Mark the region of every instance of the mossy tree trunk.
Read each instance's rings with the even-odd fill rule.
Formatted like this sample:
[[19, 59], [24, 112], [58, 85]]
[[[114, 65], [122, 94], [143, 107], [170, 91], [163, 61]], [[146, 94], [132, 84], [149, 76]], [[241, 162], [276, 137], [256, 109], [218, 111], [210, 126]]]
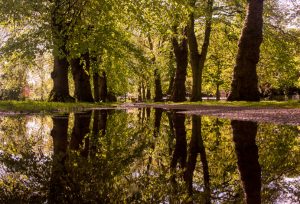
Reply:
[[231, 86], [231, 92], [228, 97], [228, 101], [259, 101], [258, 79], [257, 75], [256, 66], [259, 60], [260, 50], [260, 46], [262, 42], [263, 38], [262, 30], [263, 28], [263, 0], [248, 0], [247, 7], [247, 14], [241, 36], [239, 42], [238, 47], [238, 51], [236, 60], [236, 64], [234, 68], [233, 79]]

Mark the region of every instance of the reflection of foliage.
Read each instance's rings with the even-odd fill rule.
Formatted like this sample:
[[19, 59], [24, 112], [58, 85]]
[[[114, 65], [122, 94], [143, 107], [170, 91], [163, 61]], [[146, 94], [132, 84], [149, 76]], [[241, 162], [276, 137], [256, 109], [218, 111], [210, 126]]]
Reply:
[[[49, 133], [48, 122], [49, 118], [23, 117], [14, 117], [8, 118], [1, 118], [0, 147], [1, 150], [0, 155], [0, 162], [4, 164], [0, 166], [0, 192], [4, 192], [0, 196], [0, 201], [12, 201], [17, 198], [27, 200], [33, 202], [46, 194], [43, 190], [49, 181], [50, 171], [49, 166], [51, 163], [51, 159], [47, 148], [49, 144], [45, 137]], [[31, 125], [35, 123], [35, 127]]]
[[[92, 131], [84, 137], [79, 148], [70, 150], [68, 146], [61, 163], [63, 168], [57, 176], [63, 178], [64, 192], [67, 198], [90, 203], [96, 202], [109, 203], [119, 202], [136, 203], [158, 203], [178, 201], [185, 202], [192, 198], [197, 203], [202, 203], [204, 186], [202, 165], [199, 155], [193, 177], [193, 195], [189, 196], [186, 183], [183, 177], [185, 170], [178, 165], [175, 171], [170, 170], [171, 161], [175, 148], [176, 140], [170, 119], [172, 114], [164, 112], [161, 119], [160, 128], [155, 127], [154, 111], [149, 115], [142, 111], [134, 110], [127, 113], [123, 111], [109, 111], [99, 116], [99, 122], [107, 116], [106, 127], [100, 125], [98, 134]], [[48, 198], [50, 179], [53, 174], [53, 158], [49, 158], [52, 152], [49, 148], [52, 138], [48, 136], [50, 117], [7, 117], [1, 118], [0, 145], [0, 160], [2, 164], [0, 168], [0, 194], [2, 201], [6, 202], [13, 199], [22, 200], [26, 202], [45, 202]], [[296, 179], [299, 175], [299, 131], [296, 127], [264, 124], [260, 124], [257, 136], [257, 144], [259, 148], [259, 162], [262, 168], [262, 203], [271, 203], [283, 199], [285, 195], [290, 195], [299, 200], [296, 190], [300, 182]], [[243, 193], [236, 162], [237, 162], [230, 123], [228, 120], [206, 117], [202, 117], [202, 136], [207, 157], [210, 177], [211, 199], [213, 203], [221, 203], [242, 202]], [[191, 118], [187, 117], [185, 123], [187, 134], [187, 152], [190, 151], [190, 141], [192, 136]], [[74, 121], [72, 116], [69, 120], [69, 127], [71, 127]], [[70, 142], [70, 136], [65, 140]]]
[[299, 151], [299, 131], [296, 127], [286, 126], [264, 125], [261, 125], [258, 134], [258, 140], [257, 142], [261, 151], [260, 152], [260, 162], [263, 170], [262, 172], [263, 188], [263, 199], [274, 202], [279, 198], [284, 196], [280, 193], [287, 195], [289, 194], [297, 197], [297, 191], [291, 187], [288, 186], [294, 182], [284, 182], [290, 178], [294, 178], [299, 176], [300, 171], [299, 166], [300, 166]]

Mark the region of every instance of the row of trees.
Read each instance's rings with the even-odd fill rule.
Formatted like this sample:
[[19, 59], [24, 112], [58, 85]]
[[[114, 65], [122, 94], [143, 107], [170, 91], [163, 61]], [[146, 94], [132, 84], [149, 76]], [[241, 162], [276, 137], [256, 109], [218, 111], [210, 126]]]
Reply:
[[[53, 68], [51, 75], [53, 83], [49, 101], [88, 101], [106, 101], [109, 97], [109, 92], [121, 95], [129, 92], [138, 94], [139, 101], [152, 98], [156, 101], [161, 101], [164, 95], [170, 95], [173, 101], [184, 101], [188, 92], [192, 101], [201, 101], [204, 92], [215, 95], [220, 99], [220, 92], [230, 93], [228, 100], [259, 100], [260, 94], [274, 88], [278, 88], [286, 92], [292, 87], [297, 87], [299, 73], [298, 62], [299, 29], [297, 29], [297, 0], [290, 9], [289, 4], [281, 5], [279, 1], [263, 1], [254, 0], [244, 1], [208, 0], [204, 1], [190, 0], [186, 1], [164, 0], [138, 1], [134, 0], [116, 1], [81, 0], [74, 2], [70, 0], [50, 0], [36, 1], [20, 0], [12, 2], [1, 1], [1, 30], [3, 34], [1, 42], [2, 70], [14, 69], [20, 63], [26, 64], [24, 69], [31, 67], [39, 67], [38, 57], [52, 52]], [[263, 16], [264, 15], [264, 41], [260, 52], [260, 46], [262, 42]], [[17, 55], [18, 63], [10, 63]], [[74, 88], [74, 95], [69, 92]], [[258, 65], [260, 54], [262, 57]], [[256, 71], [258, 66], [258, 79]], [[265, 11], [262, 10], [265, 3]], [[7, 71], [3, 71], [3, 77]], [[233, 72], [233, 80], [230, 79]]]

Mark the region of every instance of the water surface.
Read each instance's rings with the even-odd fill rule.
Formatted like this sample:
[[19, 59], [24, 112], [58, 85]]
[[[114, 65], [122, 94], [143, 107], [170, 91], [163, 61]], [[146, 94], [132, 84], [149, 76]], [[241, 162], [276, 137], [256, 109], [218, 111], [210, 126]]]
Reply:
[[141, 109], [123, 110], [97, 110], [85, 112], [46, 116], [13, 116], [0, 118], [0, 203], [244, 203], [299, 203], [300, 175], [300, 148], [299, 127], [295, 126], [278, 125], [245, 121], [233, 121], [203, 116], [190, 116], [160, 109]]

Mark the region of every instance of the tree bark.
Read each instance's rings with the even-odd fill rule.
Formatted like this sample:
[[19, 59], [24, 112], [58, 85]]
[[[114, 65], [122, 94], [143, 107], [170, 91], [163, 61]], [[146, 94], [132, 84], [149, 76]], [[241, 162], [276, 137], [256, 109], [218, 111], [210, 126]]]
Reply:
[[[209, 45], [210, 41], [210, 37], [212, 24], [213, 6], [213, 0], [208, 0], [207, 3], [207, 10], [205, 27], [205, 31], [204, 40], [201, 51], [201, 54], [199, 54], [197, 40], [195, 32], [195, 25], [194, 13], [192, 12], [189, 17], [189, 23], [187, 31], [188, 42], [190, 53], [190, 59], [192, 70], [192, 76], [193, 80], [192, 91], [191, 101], [202, 101], [202, 75], [207, 55]], [[194, 0], [191, 3], [192, 7], [195, 7], [196, 1]]]
[[247, 204], [261, 204], [261, 169], [260, 165], [258, 161], [258, 148], [255, 141], [256, 136], [257, 132], [257, 123], [253, 122], [243, 121], [238, 121], [232, 120], [231, 124], [233, 131], [233, 138], [235, 145], [235, 151], [237, 155], [238, 162], [238, 167], [243, 186], [244, 191]]
[[263, 0], [248, 0], [247, 11], [247, 15], [239, 42], [238, 47], [238, 51], [236, 59], [236, 64], [234, 68], [233, 79], [231, 86], [231, 92], [228, 97], [228, 101], [259, 101], [258, 79], [256, 70], [256, 66], [259, 60], [260, 50], [260, 46], [262, 42], [263, 38], [262, 30], [263, 28]]
[[69, 91], [68, 73], [69, 65], [67, 58], [68, 53], [66, 49], [67, 35], [67, 30], [68, 26], [64, 18], [64, 14], [61, 7], [61, 1], [55, 0], [53, 7], [51, 10], [51, 25], [53, 44], [54, 45], [53, 49], [54, 65], [53, 72], [51, 73], [51, 77], [53, 81], [53, 87], [50, 93], [49, 97], [49, 101], [69, 102], [73, 102], [74, 98], [70, 96]]
[[99, 93], [99, 97], [100, 101], [105, 102], [107, 101], [108, 97], [107, 82], [106, 72], [104, 71], [102, 71], [102, 73], [99, 79], [99, 90], [98, 88]]
[[99, 89], [100, 91], [100, 85], [99, 80], [100, 82], [100, 77], [98, 72], [94, 73], [93, 74], [93, 78], [94, 94], [94, 100], [95, 102], [99, 102], [100, 100]]
[[176, 70], [173, 64], [174, 57], [173, 52], [170, 52], [169, 67], [168, 65], [169, 71], [169, 85], [167, 93], [167, 95], [171, 95], [172, 93], [172, 92], [174, 85], [175, 72]]
[[220, 101], [221, 94], [220, 93], [220, 86], [217, 82], [216, 89], [216, 101]]
[[154, 73], [155, 79], [155, 96], [154, 101], [157, 102], [163, 101], [163, 96], [161, 84], [161, 79], [158, 69], [155, 69]]
[[186, 100], [186, 89], [185, 84], [187, 72], [188, 58], [188, 49], [186, 35], [186, 27], [183, 32], [183, 38], [179, 44], [178, 40], [174, 37], [173, 36], [172, 42], [175, 56], [176, 64], [176, 72], [175, 76], [173, 89], [172, 94], [172, 101], [177, 102], [187, 101]]
[[151, 94], [150, 85], [147, 85], [147, 89], [146, 96], [147, 101], [151, 100]]
[[75, 96], [78, 101], [87, 102], [93, 102], [94, 100], [92, 95], [90, 79], [89, 73], [90, 69], [90, 64], [89, 55], [90, 54], [86, 53], [80, 57], [78, 57], [71, 59], [71, 63], [72, 73], [75, 85]]
[[142, 92], [141, 81], [138, 86], [138, 102], [142, 102]]

